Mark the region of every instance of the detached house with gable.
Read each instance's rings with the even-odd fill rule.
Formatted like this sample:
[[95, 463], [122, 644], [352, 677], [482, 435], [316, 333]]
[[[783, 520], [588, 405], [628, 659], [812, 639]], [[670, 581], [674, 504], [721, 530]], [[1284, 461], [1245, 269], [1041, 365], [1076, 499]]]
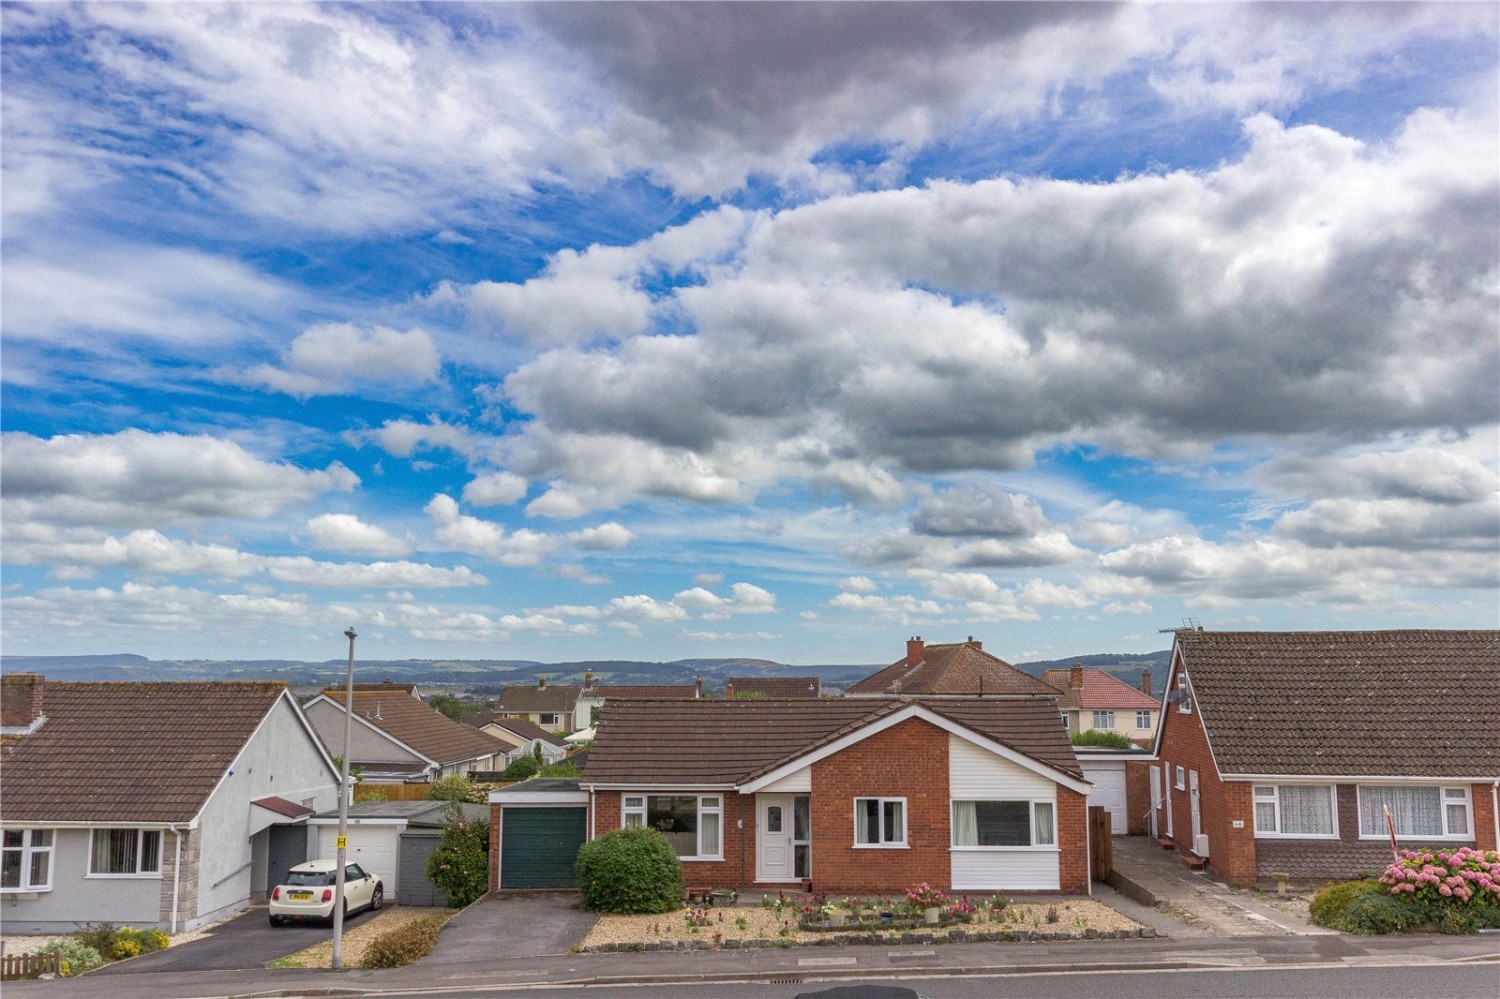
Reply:
[[[456, 722], [419, 699], [412, 688], [387, 683], [356, 685], [353, 695], [353, 712], [350, 728], [350, 766], [360, 772], [362, 783], [405, 783], [430, 781], [454, 774], [503, 769], [505, 756], [512, 746], [481, 730]], [[345, 689], [330, 687], [304, 705], [305, 713], [327, 747], [342, 747], [345, 712]]]
[[241, 909], [283, 879], [288, 868], [311, 858], [308, 817], [337, 804], [338, 771], [285, 684], [256, 682], [48, 682], [36, 674], [9, 674], [0, 679], [0, 836], [0, 909], [7, 932], [68, 933], [84, 922], [108, 922], [175, 932], [199, 926]]
[[1314, 879], [1346, 878], [1382, 868], [1392, 859], [1387, 811], [1400, 846], [1495, 849], [1500, 831], [1500, 631], [1218, 632], [1183, 630], [1176, 633], [1152, 772], [1152, 818], [1156, 834], [1230, 884], [1244, 885], [1279, 876]]

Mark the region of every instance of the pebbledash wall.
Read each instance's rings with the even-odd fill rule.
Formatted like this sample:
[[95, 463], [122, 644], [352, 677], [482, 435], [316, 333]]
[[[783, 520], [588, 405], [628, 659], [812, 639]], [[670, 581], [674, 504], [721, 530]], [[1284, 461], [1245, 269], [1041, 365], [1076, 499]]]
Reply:
[[[1064, 892], [1081, 892], [1087, 889], [1087, 812], [1085, 796], [1008, 762], [922, 719], [908, 719], [811, 765], [810, 815], [812, 889], [821, 892], [897, 892], [921, 880], [948, 889], [954, 884], [950, 827], [952, 758], [955, 752], [988, 756], [993, 771], [1017, 782], [1025, 778], [1038, 785], [1028, 796], [1054, 802], [1058, 848], [991, 855], [1009, 859], [1023, 882], [1038, 877], [1037, 871], [1056, 871], [1054, 883]], [[755, 883], [756, 808], [754, 795], [724, 793], [722, 861], [683, 861], [684, 881], [689, 886], [742, 888]], [[905, 798], [908, 842], [904, 848], [865, 848], [854, 844], [854, 798]], [[591, 834], [601, 835], [621, 826], [621, 792], [602, 790], [595, 794]], [[684, 786], [673, 793], [719, 793]], [[995, 886], [1022, 889], [1029, 884]]]
[[[1208, 836], [1208, 869], [1215, 877], [1231, 885], [1245, 887], [1280, 876], [1301, 879], [1340, 879], [1382, 870], [1392, 859], [1388, 840], [1360, 839], [1356, 784], [1336, 785], [1338, 838], [1255, 837], [1251, 781], [1221, 779], [1194, 701], [1187, 712], [1169, 704], [1163, 716], [1159, 756], [1167, 796], [1171, 799], [1174, 844], [1181, 853], [1194, 852], [1191, 801], [1191, 772], [1198, 773], [1201, 832]], [[1496, 850], [1491, 784], [1471, 785], [1473, 839], [1442, 841], [1441, 846], [1452, 850], [1464, 845]], [[1167, 827], [1165, 807], [1158, 813], [1158, 828], [1164, 836]], [[1166, 689], [1176, 689], [1176, 677], [1181, 664], [1175, 663]], [[1403, 848], [1436, 845], [1410, 840], [1399, 843]], [[1185, 772], [1181, 788], [1176, 781], [1178, 767]], [[1330, 783], [1310, 776], [1301, 783]]]

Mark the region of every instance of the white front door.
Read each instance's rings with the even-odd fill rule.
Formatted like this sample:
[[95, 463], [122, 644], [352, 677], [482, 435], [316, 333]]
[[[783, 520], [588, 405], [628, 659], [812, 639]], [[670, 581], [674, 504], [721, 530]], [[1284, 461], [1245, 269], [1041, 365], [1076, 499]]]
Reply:
[[794, 863], [792, 795], [757, 795], [756, 878], [760, 881], [794, 881]]
[[1190, 770], [1188, 774], [1189, 798], [1192, 832], [1195, 844], [1202, 831], [1199, 804], [1199, 797], [1198, 774], [1196, 770]]

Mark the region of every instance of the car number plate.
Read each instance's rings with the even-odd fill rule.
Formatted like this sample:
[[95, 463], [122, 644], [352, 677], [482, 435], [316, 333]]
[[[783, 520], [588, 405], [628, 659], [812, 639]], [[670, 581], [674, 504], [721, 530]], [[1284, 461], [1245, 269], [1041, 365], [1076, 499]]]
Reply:
[[294, 900], [303, 901], [308, 900], [312, 898], [312, 892], [308, 891], [289, 891], [289, 897]]

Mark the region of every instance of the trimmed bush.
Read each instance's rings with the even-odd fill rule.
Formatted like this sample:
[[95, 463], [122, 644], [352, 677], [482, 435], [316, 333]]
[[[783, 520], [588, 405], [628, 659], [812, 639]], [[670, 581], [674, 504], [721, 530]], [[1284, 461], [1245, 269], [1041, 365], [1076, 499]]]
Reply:
[[482, 820], [468, 821], [457, 802], [447, 805], [444, 833], [438, 846], [428, 859], [426, 871], [429, 879], [444, 890], [452, 907], [464, 907], [488, 892], [488, 823]]
[[104, 962], [99, 950], [71, 937], [47, 940], [36, 952], [49, 954], [60, 952], [62, 964], [60, 972], [63, 976], [77, 975], [99, 966]]
[[576, 863], [577, 880], [584, 908], [604, 913], [663, 913], [678, 909], [683, 899], [682, 866], [671, 844], [663, 834], [650, 828], [629, 828], [615, 830], [586, 843], [580, 848]]
[[467, 777], [462, 774], [455, 773], [439, 779], [429, 785], [426, 796], [428, 800], [437, 800], [463, 802], [470, 800], [471, 784]]
[[507, 780], [521, 781], [535, 776], [541, 768], [539, 761], [532, 754], [523, 754], [505, 768], [501, 776]]
[[361, 961], [361, 966], [370, 969], [402, 967], [425, 956], [432, 951], [438, 940], [444, 919], [429, 916], [419, 918], [376, 936], [367, 947]]
[[1120, 733], [1106, 730], [1090, 729], [1072, 736], [1071, 743], [1078, 746], [1101, 746], [1122, 749], [1132, 749], [1138, 747], [1129, 738]]
[[1309, 915], [1313, 922], [1326, 927], [1334, 928], [1334, 920], [1341, 920], [1355, 900], [1373, 894], [1384, 894], [1386, 889], [1372, 881], [1350, 881], [1333, 885], [1317, 892], [1311, 901], [1309, 907]]
[[1376, 935], [1406, 931], [1422, 923], [1424, 918], [1405, 899], [1392, 896], [1386, 887], [1375, 881], [1352, 881], [1338, 884], [1318, 892], [1310, 904], [1309, 913], [1313, 922], [1340, 931], [1363, 935]]

